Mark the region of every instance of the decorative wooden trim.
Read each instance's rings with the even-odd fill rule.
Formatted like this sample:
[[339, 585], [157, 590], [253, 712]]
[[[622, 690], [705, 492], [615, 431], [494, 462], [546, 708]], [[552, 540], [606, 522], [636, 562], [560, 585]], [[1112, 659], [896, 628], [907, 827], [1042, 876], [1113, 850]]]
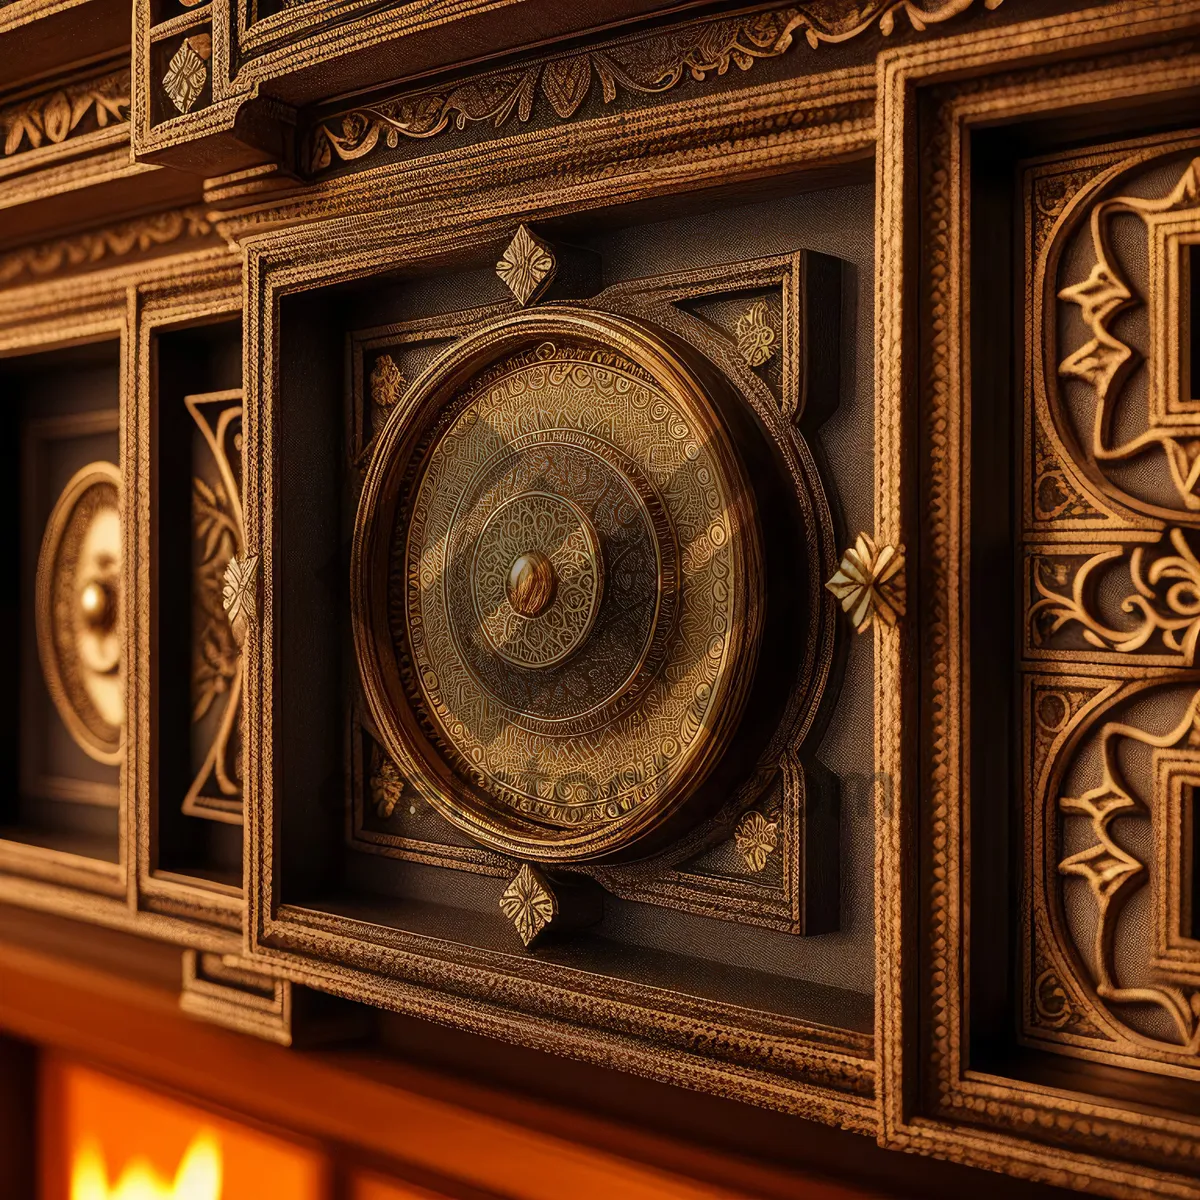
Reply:
[[189, 207], [161, 212], [0, 254], [0, 286], [16, 285], [107, 265], [113, 260], [136, 259], [163, 252], [159, 247], [172, 247], [164, 253], [176, 252], [174, 244], [179, 241], [214, 244], [219, 241], [207, 212], [199, 207]]
[[[784, 55], [803, 37], [811, 49], [851, 40], [875, 27], [888, 36], [901, 14], [918, 30], [947, 20], [971, 7], [973, 0], [944, 0], [932, 7], [918, 6], [907, 0], [875, 0], [859, 9], [847, 9], [838, 15], [817, 15], [802, 7], [788, 6], [748, 12], [740, 15], [683, 23], [663, 32], [636, 35], [497, 72], [472, 76], [437, 88], [404, 92], [370, 105], [339, 110], [320, 118], [305, 139], [304, 165], [314, 175], [345, 162], [360, 160], [385, 144], [394, 149], [401, 139], [428, 139], [481, 122], [501, 131], [513, 120], [524, 125], [545, 105], [562, 121], [572, 119], [597, 88], [606, 107], [626, 93], [653, 96], [673, 90], [685, 79], [698, 83], [716, 81], [734, 67], [748, 73], [758, 61]], [[984, 0], [984, 8], [995, 9], [1003, 0]]]
[[71, 82], [66, 82], [47, 91], [0, 107], [0, 166], [7, 166], [15, 160], [36, 157], [35, 152], [79, 140], [97, 131], [128, 124], [130, 102], [130, 72], [126, 66]]
[[[581, 1058], [811, 1116], [856, 1129], [873, 1128], [872, 1088], [862, 1035], [757, 1014], [765, 1029], [747, 1036], [719, 1006], [678, 997], [659, 1011], [644, 1002], [638, 989], [590, 975], [583, 1010], [578, 992], [555, 981], [535, 959], [517, 961], [471, 952], [470, 962], [456, 946], [281, 905], [274, 840], [282, 788], [273, 734], [279, 593], [276, 553], [278, 386], [278, 314], [281, 299], [291, 291], [369, 276], [403, 260], [411, 267], [448, 254], [489, 253], [513, 236], [513, 194], [493, 147], [485, 166], [490, 188], [462, 171], [450, 191], [422, 190], [424, 205], [402, 202], [394, 181], [386, 202], [376, 187], [354, 224], [353, 246], [347, 241], [345, 214], [266, 233], [247, 242], [245, 511], [248, 552], [260, 555], [260, 643], [247, 662], [246, 830], [248, 841], [248, 927], [252, 956], [317, 988]], [[863, 129], [841, 100], [834, 111], [809, 108], [803, 133], [758, 135], [761, 109], [781, 109], [788, 102], [778, 89], [762, 89], [748, 120], [755, 134], [746, 138], [745, 94], [653, 110], [654, 126], [684, 121], [693, 151], [650, 151], [643, 125], [623, 126], [613, 118], [545, 131], [504, 153], [521, 172], [522, 207], [528, 220], [685, 190], [821, 161], [834, 163], [864, 148]], [[791, 1066], [784, 1076], [759, 1065], [771, 1043]], [[725, 1048], [719, 1061], [690, 1052], [689, 1046], [714, 1039]], [[596, 157], [625, 163], [623, 175], [591, 173]], [[354, 178], [345, 191], [366, 200], [368, 171]], [[852, 83], [857, 114], [859, 72], [838, 74], [838, 84]], [[831, 98], [836, 84], [827, 76], [820, 91]], [[582, 1022], [601, 1028], [585, 1034]]]
[[[879, 64], [878, 382], [881, 412], [888, 415], [876, 449], [882, 487], [877, 519], [897, 526], [918, 517], [926, 533], [914, 608], [923, 613], [922, 658], [929, 666], [924, 692], [892, 707], [905, 675], [899, 653], [877, 658], [877, 689], [889, 711], [876, 752], [881, 776], [907, 769], [904, 746], [929, 745], [917, 776], [878, 809], [879, 887], [877, 894], [878, 997], [876, 1034], [882, 1143], [1045, 1181], [1119, 1196], [1200, 1195], [1194, 1176], [1195, 1123], [1189, 1118], [1157, 1117], [1151, 1122], [1099, 1098], [982, 1074], [965, 1061], [969, 791], [964, 752], [967, 747], [967, 592], [969, 481], [961, 472], [970, 430], [967, 296], [969, 134], [972, 126], [1085, 106], [1101, 95], [1110, 100], [1155, 96], [1200, 85], [1200, 58], [1167, 51], [1184, 31], [1200, 26], [1200, 4], [1178, 0], [1147, 7], [1124, 3], [888, 53]], [[921, 491], [894, 466], [915, 451], [927, 465], [928, 483]], [[915, 905], [905, 899], [902, 881], [913, 879], [918, 853], [928, 865], [928, 884]], [[920, 137], [915, 114], [927, 94], [936, 97], [923, 113]], [[1134, 37], [1152, 48], [1120, 54]], [[1057, 1149], [1038, 1148], [1053, 1127]], [[928, 398], [918, 420], [917, 396]]]

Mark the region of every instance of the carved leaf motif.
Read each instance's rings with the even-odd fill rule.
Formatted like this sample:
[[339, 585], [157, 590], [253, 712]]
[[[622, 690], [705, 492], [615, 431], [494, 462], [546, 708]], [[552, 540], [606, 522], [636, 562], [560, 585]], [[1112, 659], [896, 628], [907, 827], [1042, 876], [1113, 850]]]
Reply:
[[52, 95], [45, 105], [43, 112], [43, 125], [47, 138], [53, 143], [60, 143], [67, 137], [72, 125], [72, 117], [71, 105], [65, 93], [60, 90]]
[[544, 69], [542, 76], [542, 89], [558, 116], [565, 119], [573, 115], [585, 98], [591, 85], [592, 72], [590, 58], [586, 53], [574, 57], [550, 61]]
[[236, 556], [231, 558], [225, 571], [222, 598], [225, 610], [238, 645], [244, 645], [249, 626], [257, 621], [257, 607], [256, 598], [259, 555], [253, 554], [240, 558]]
[[39, 111], [30, 105], [9, 114], [9, 122], [5, 145], [5, 155], [12, 155], [27, 137], [31, 148], [38, 148], [42, 144], [43, 136], [42, 118]]
[[197, 35], [182, 42], [168, 64], [168, 69], [161, 82], [164, 93], [181, 115], [190, 111], [203, 90], [208, 78], [207, 59], [211, 53], [211, 41], [207, 35]]

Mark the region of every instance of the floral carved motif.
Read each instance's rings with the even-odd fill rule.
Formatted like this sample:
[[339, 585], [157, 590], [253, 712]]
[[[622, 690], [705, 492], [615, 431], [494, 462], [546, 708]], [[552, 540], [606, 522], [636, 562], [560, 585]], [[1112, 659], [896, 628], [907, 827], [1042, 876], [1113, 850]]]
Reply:
[[[1173, 512], [1200, 515], [1200, 414], [1193, 399], [1172, 397], [1166, 384], [1167, 362], [1178, 357], [1179, 319], [1169, 299], [1170, 237], [1184, 229], [1189, 237], [1200, 231], [1200, 158], [1189, 162], [1170, 193], [1157, 199], [1129, 194], [1110, 196], [1095, 203], [1088, 214], [1091, 266], [1086, 279], [1058, 289], [1057, 300], [1075, 309], [1088, 338], [1057, 363], [1057, 376], [1087, 385], [1095, 411], [1079, 424], [1079, 437], [1093, 474], [1122, 502], [1157, 516]], [[1115, 321], [1121, 314], [1142, 303], [1125, 277], [1112, 243], [1114, 218], [1124, 215], [1137, 216], [1146, 228], [1152, 274], [1149, 301], [1153, 343], [1143, 351], [1128, 344]], [[1113, 471], [1139, 460], [1151, 461], [1154, 455], [1166, 466], [1165, 496], [1130, 490], [1129, 484], [1113, 476]], [[1134, 425], [1126, 418], [1128, 383], [1144, 358], [1148, 363], [1147, 408]], [[1070, 425], [1060, 406], [1056, 416], [1060, 423]], [[1161, 340], [1155, 341], [1155, 329], [1163, 330]]]
[[404, 792], [405, 785], [403, 777], [393, 761], [380, 750], [374, 764], [369, 783], [371, 801], [378, 816], [382, 819], [388, 819], [393, 815]]
[[894, 625], [905, 612], [904, 584], [905, 580], [905, 551], [903, 546], [877, 545], [868, 534], [860, 533], [854, 546], [846, 551], [836, 573], [826, 584], [826, 588], [836, 596], [858, 632], [863, 633], [877, 616], [884, 625]]
[[526, 225], [521, 225], [494, 268], [521, 306], [527, 305], [548, 287], [553, 280], [557, 266], [554, 254], [550, 246], [531, 232]]
[[[1165, 802], [1162, 769], [1129, 771], [1126, 765], [1134, 748], [1151, 755], [1155, 763], [1196, 763], [1200, 758], [1200, 692], [1193, 692], [1179, 721], [1161, 733], [1145, 727], [1162, 721], [1138, 716], [1127, 721], [1105, 720], [1094, 733], [1086, 721], [1082, 736], [1069, 743], [1075, 751], [1094, 751], [1099, 758], [1100, 778], [1096, 786], [1079, 791], [1062, 789], [1049, 794], [1051, 822], [1083, 822], [1087, 831], [1068, 840], [1066, 832], [1056, 836], [1056, 846], [1047, 865], [1063, 880], [1080, 879], [1086, 886], [1091, 908], [1090, 921], [1077, 925], [1060, 922], [1060, 943], [1077, 958], [1088, 983], [1111, 1020], [1133, 1043], [1178, 1055], [1195, 1056], [1200, 1050], [1200, 994], [1162, 981], [1143, 963], [1145, 938], [1135, 933], [1122, 939], [1121, 916], [1132, 896], [1149, 882], [1149, 870], [1133, 836], [1120, 833], [1124, 821], [1142, 822]], [[1044, 973], [1036, 980], [1034, 1000], [1041, 1021], [1053, 1027], [1059, 1013], [1064, 1024], [1071, 1019], [1070, 1003], [1061, 984], [1055, 988]], [[1138, 1018], [1143, 1012], [1157, 1013], [1163, 1020], [1156, 1026]], [[1074, 762], [1060, 764], [1059, 780], [1067, 779]], [[1083, 844], [1083, 848], [1067, 854], [1066, 848]]]
[[735, 831], [735, 845], [750, 871], [757, 873], [764, 869], [771, 854], [776, 848], [778, 841], [778, 815], [765, 816], [756, 810], [745, 814], [739, 821]]
[[759, 300], [751, 304], [747, 311], [737, 318], [735, 329], [738, 350], [749, 365], [753, 367], [760, 367], [770, 360], [776, 349], [777, 337], [767, 318], [768, 309], [765, 301]]
[[[1098, 649], [1128, 654], [1143, 650], [1157, 634], [1168, 653], [1180, 655], [1181, 665], [1193, 666], [1200, 629], [1200, 562], [1187, 542], [1183, 529], [1173, 528], [1167, 537], [1173, 551], [1148, 560], [1147, 548], [1139, 544], [1130, 551], [1119, 545], [1091, 554], [1073, 573], [1065, 562], [1046, 556], [1034, 559], [1032, 581], [1038, 598], [1030, 607], [1029, 616], [1036, 644], [1048, 644], [1063, 628], [1075, 627], [1087, 644]], [[1121, 562], [1128, 551], [1133, 591], [1122, 600], [1119, 610], [1133, 619], [1125, 628], [1115, 628], [1097, 612], [1096, 586], [1106, 567]]]
[[[695, 22], [677, 29], [474, 77], [442, 87], [411, 92], [375, 105], [356, 108], [320, 123], [312, 131], [308, 152], [309, 170], [319, 172], [339, 161], [352, 161], [370, 154], [381, 142], [394, 149], [402, 139], [422, 139], [485, 122], [498, 129], [513, 121], [527, 123], [543, 100], [558, 119], [573, 118], [598, 85], [602, 104], [611, 104], [623, 93], [655, 94], [667, 92], [687, 80], [699, 82], [726, 75], [732, 66], [747, 72], [757, 61], [784, 55], [801, 34], [811, 47], [848, 41], [875, 27], [889, 36], [902, 16], [918, 31], [970, 9], [975, 0], [872, 0], [854, 6], [823, 0], [810, 3], [769, 9], [729, 18]], [[984, 8], [996, 9], [1003, 0], [984, 0]]]
[[5, 157], [64, 142], [72, 136], [114, 124], [122, 124], [128, 121], [130, 102], [130, 71], [126, 69], [74, 84], [0, 109], [0, 129], [4, 135], [3, 152]]

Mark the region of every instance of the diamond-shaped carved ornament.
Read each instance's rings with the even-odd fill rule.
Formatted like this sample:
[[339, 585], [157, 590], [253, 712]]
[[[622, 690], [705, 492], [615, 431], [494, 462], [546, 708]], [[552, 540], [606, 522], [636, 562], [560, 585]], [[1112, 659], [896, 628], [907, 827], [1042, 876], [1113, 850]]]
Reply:
[[525, 863], [500, 897], [500, 908], [513, 923], [525, 946], [529, 946], [557, 916], [557, 902], [549, 885], [542, 874]]
[[542, 294], [552, 281], [557, 269], [557, 262], [551, 247], [531, 232], [526, 225], [521, 225], [496, 266], [496, 272], [512, 293], [520, 305], [525, 306]]
[[207, 60], [211, 55], [211, 40], [208, 35], [198, 35], [183, 41], [170, 61], [162, 81], [163, 91], [179, 113], [184, 114], [190, 110], [203, 90], [208, 78]]

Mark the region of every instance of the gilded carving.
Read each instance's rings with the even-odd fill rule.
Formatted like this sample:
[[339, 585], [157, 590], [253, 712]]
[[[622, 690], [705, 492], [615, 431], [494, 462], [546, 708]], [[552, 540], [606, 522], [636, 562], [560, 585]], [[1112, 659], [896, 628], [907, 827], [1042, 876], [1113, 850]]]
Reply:
[[735, 832], [735, 846], [751, 872], [758, 873], [764, 869], [770, 856], [777, 846], [779, 825], [777, 814], [769, 816], [757, 811], [749, 811], [739, 820]]
[[[1200, 513], [1200, 413], [1194, 400], [1179, 394], [1181, 314], [1174, 257], [1179, 254], [1180, 237], [1195, 237], [1200, 231], [1200, 160], [1192, 160], [1167, 195], [1154, 199], [1129, 194], [1104, 197], [1088, 212], [1091, 266], [1085, 279], [1057, 289], [1058, 301], [1074, 308], [1089, 337], [1056, 364], [1059, 377], [1084, 383], [1091, 394], [1095, 409], [1080, 437], [1092, 472], [1105, 489], [1128, 506], [1157, 516]], [[1112, 245], [1113, 219], [1124, 213], [1138, 217], [1146, 230], [1152, 286], [1148, 298], [1151, 344], [1143, 351], [1134, 350], [1118, 331], [1117, 317], [1141, 302], [1128, 284]], [[1165, 465], [1167, 495], [1159, 495], [1147, 486], [1134, 487], [1117, 469], [1140, 460]], [[1128, 384], [1141, 357], [1149, 358], [1146, 410], [1133, 427], [1126, 416]], [[1069, 429], [1071, 425], [1055, 392], [1055, 419]]]
[[777, 337], [767, 318], [768, 308], [766, 301], [758, 300], [751, 304], [748, 310], [737, 318], [735, 329], [738, 350], [750, 366], [758, 367], [767, 363], [776, 351]]
[[80, 469], [67, 483], [47, 522], [37, 566], [35, 609], [38, 651], [46, 684], [58, 713], [74, 741], [93, 759], [113, 765], [122, 759], [125, 704], [121, 622], [121, 568], [120, 473], [111, 462], [94, 462]]
[[395, 764], [387, 755], [380, 752], [374, 757], [373, 768], [369, 782], [370, 796], [377, 816], [383, 819], [391, 818], [404, 792], [405, 786], [403, 778]]
[[534, 235], [525, 225], [521, 225], [496, 265], [496, 272], [512, 293], [520, 305], [525, 306], [538, 297], [552, 282], [558, 266], [552, 248], [543, 240]]
[[[970, 8], [974, 0], [875, 0], [852, 7], [818, 1], [690, 24], [667, 34], [656, 34], [461, 80], [447, 86], [406, 93], [376, 105], [355, 108], [317, 125], [311, 135], [308, 154], [309, 170], [319, 173], [338, 161], [359, 160], [382, 144], [395, 148], [401, 139], [424, 139], [484, 122], [499, 130], [513, 120], [528, 123], [542, 99], [560, 120], [573, 117], [598, 87], [602, 104], [612, 104], [624, 92], [655, 94], [672, 90], [685, 80], [700, 82], [725, 76], [732, 66], [747, 72], [758, 61], [786, 54], [801, 31], [811, 48], [850, 40], [877, 26], [886, 36], [893, 31], [897, 16], [905, 16], [916, 31], [949, 19]], [[1003, 0], [984, 0], [984, 8], [995, 9]]]
[[[1099, 758], [1100, 778], [1096, 786], [1078, 792], [1063, 790], [1051, 794], [1055, 810], [1047, 819], [1085, 824], [1088, 834], [1069, 841], [1084, 848], [1065, 854], [1066, 834], [1060, 835], [1050, 863], [1062, 879], [1079, 879], [1085, 883], [1093, 912], [1090, 943], [1076, 944], [1078, 926], [1057, 920], [1058, 936], [1074, 948], [1100, 1005], [1124, 1036], [1137, 1044], [1191, 1057], [1200, 1050], [1200, 994], [1161, 982], [1119, 950], [1119, 920], [1133, 894], [1150, 881], [1147, 865], [1120, 832], [1124, 820], [1142, 821], [1164, 802], [1162, 782], [1167, 776], [1157, 767], [1127, 774], [1130, 746], [1142, 746], [1155, 763], [1200, 762], [1200, 692], [1192, 693], [1180, 720], [1161, 733], [1139, 723], [1104, 719], [1110, 708], [1102, 707], [1083, 724], [1083, 734], [1070, 742], [1075, 756], [1093, 745]], [[1140, 1010], [1158, 1011], [1167, 1021], [1163, 1030], [1136, 1018]], [[1060, 764], [1054, 779], [1066, 779], [1070, 762]]]
[[208, 62], [212, 53], [211, 35], [197, 34], [183, 40], [168, 64], [167, 70], [162, 80], [163, 92], [181, 115], [190, 111], [201, 94], [208, 80]]
[[49, 145], [59, 144], [91, 127], [99, 128], [127, 122], [130, 103], [130, 70], [124, 69], [67, 86], [0, 109], [0, 126], [4, 139], [5, 157]]
[[370, 379], [371, 396], [374, 404], [380, 409], [386, 412], [395, 406], [407, 381], [390, 354], [382, 354], [376, 360]]
[[[352, 603], [360, 605], [356, 644], [371, 715], [389, 754], [446, 818], [486, 845], [532, 859], [600, 857], [654, 826], [686, 801], [722, 740], [730, 737], [756, 656], [761, 582], [757, 525], [738, 464], [698, 385], [641, 328], [602, 315], [534, 312], [498, 323], [452, 349], [423, 378], [425, 390], [385, 426], [365, 482], [356, 530]], [[398, 455], [436, 421], [419, 462]], [[387, 626], [372, 615], [370, 596], [384, 589]], [[447, 795], [446, 768], [461, 782]]]
[[244, 548], [244, 532], [240, 493], [243, 406], [240, 392], [185, 396], [185, 403], [202, 436], [216, 475], [196, 474], [192, 482], [193, 587], [192, 660], [192, 723], [197, 726], [213, 713], [208, 751], [183, 803], [184, 811], [228, 819], [240, 818], [242, 789], [241, 726], [243, 668], [240, 643], [225, 612], [224, 591], [229, 565]]
[[[1181, 665], [1193, 665], [1197, 639], [1200, 635], [1200, 564], [1188, 543], [1183, 530], [1174, 527], [1167, 535], [1173, 552], [1150, 557], [1144, 545], [1114, 546], [1091, 554], [1076, 568], [1059, 556], [1041, 555], [1032, 560], [1032, 580], [1038, 599], [1029, 607], [1029, 619], [1036, 644], [1049, 645], [1064, 627], [1076, 627], [1087, 645], [1125, 655], [1141, 651], [1158, 635], [1166, 652], [1180, 657]], [[1134, 591], [1123, 598], [1118, 608], [1133, 621], [1124, 628], [1114, 628], [1098, 613], [1097, 582], [1110, 565], [1123, 562], [1128, 554], [1128, 568]]]
[[526, 948], [553, 922], [557, 914], [557, 902], [553, 891], [543, 874], [528, 864], [524, 864], [502, 894], [499, 903], [502, 911], [514, 925]]
[[860, 634], [865, 631], [876, 617], [884, 624], [893, 625], [905, 612], [905, 554], [903, 546], [877, 545], [868, 534], [860, 533], [854, 546], [846, 550], [836, 573], [826, 584], [826, 588], [835, 595]]

